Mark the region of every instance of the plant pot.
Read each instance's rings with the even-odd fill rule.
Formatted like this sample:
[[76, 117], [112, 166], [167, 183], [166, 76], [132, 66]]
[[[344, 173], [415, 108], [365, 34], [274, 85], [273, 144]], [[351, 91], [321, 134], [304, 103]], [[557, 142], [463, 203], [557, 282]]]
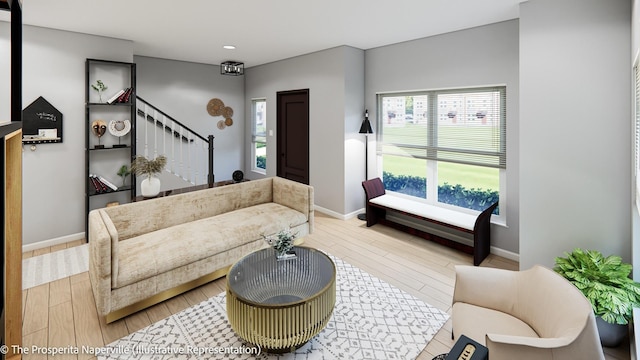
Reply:
[[280, 261], [293, 259], [297, 258], [297, 256], [295, 252], [291, 250], [286, 250], [288, 251], [284, 251], [280, 252], [276, 251], [276, 257], [277, 261]]
[[150, 176], [142, 180], [141, 185], [141, 192], [142, 196], [147, 198], [154, 197], [158, 195], [160, 191], [160, 180], [155, 176]]
[[615, 347], [619, 346], [628, 334], [628, 325], [611, 324], [611, 323], [605, 321], [600, 317], [596, 315], [596, 322], [599, 334], [600, 340], [602, 345], [606, 347]]

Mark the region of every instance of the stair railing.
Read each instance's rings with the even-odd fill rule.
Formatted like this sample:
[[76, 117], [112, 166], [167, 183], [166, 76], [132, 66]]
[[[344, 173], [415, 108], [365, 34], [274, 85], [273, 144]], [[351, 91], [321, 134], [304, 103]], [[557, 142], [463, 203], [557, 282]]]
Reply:
[[164, 154], [167, 158], [167, 165], [166, 170], [193, 185], [207, 184], [212, 187], [214, 180], [214, 136], [209, 134], [206, 138], [162, 111], [139, 96], [137, 96], [137, 123], [136, 140], [138, 152], [142, 150], [145, 157], [154, 158]]

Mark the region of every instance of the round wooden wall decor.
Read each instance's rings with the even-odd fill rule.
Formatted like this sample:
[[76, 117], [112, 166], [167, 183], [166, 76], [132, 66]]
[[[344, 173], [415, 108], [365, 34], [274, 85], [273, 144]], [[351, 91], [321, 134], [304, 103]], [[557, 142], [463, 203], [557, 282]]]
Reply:
[[226, 118], [225, 121], [225, 125], [227, 126], [231, 126], [233, 125], [233, 121], [232, 118]]
[[226, 118], [232, 118], [234, 113], [232, 108], [227, 106], [222, 110], [222, 114], [221, 115]]
[[213, 98], [208, 102], [207, 107], [207, 112], [212, 116], [218, 116], [222, 115], [223, 109], [225, 109], [224, 103], [221, 100], [217, 98]]

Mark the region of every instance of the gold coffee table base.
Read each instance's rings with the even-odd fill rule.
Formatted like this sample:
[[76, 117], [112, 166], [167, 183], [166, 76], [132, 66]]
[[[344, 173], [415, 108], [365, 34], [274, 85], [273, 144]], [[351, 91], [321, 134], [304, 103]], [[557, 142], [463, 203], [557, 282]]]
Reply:
[[[231, 268], [228, 276], [226, 297], [227, 313], [232, 329], [243, 339], [252, 344], [260, 346], [263, 351], [280, 353], [292, 351], [303, 345], [320, 332], [326, 325], [331, 317], [335, 303], [335, 265], [325, 254], [313, 249], [296, 247], [297, 259], [276, 261], [271, 248], [247, 255], [256, 257], [250, 261], [242, 259]], [[237, 295], [241, 292], [244, 296]]]

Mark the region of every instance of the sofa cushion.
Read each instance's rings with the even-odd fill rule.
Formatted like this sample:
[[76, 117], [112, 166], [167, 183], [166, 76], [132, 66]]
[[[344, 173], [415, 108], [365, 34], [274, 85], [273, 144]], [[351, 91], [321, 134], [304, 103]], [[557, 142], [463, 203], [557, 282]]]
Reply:
[[178, 225], [144, 234], [119, 242], [118, 269], [113, 275], [113, 288], [119, 288], [197, 261], [217, 253], [224, 252], [261, 238], [264, 235], [271, 235], [287, 227], [293, 227], [308, 222], [305, 215], [288, 207], [273, 203], [266, 203], [237, 210], [211, 217]]
[[[209, 218], [213, 216], [256, 205], [273, 202], [272, 186], [272, 178], [266, 178], [190, 192], [146, 200], [102, 209], [109, 215], [118, 232], [119, 240], [121, 241], [158, 230], [193, 221]], [[143, 217], [139, 214], [149, 215]]]
[[515, 336], [538, 338], [539, 336], [531, 327], [524, 322], [506, 313], [462, 302], [456, 302], [453, 306], [454, 317], [452, 326], [455, 336], [458, 337], [463, 334], [481, 344], [485, 345], [485, 334], [507, 334]]

